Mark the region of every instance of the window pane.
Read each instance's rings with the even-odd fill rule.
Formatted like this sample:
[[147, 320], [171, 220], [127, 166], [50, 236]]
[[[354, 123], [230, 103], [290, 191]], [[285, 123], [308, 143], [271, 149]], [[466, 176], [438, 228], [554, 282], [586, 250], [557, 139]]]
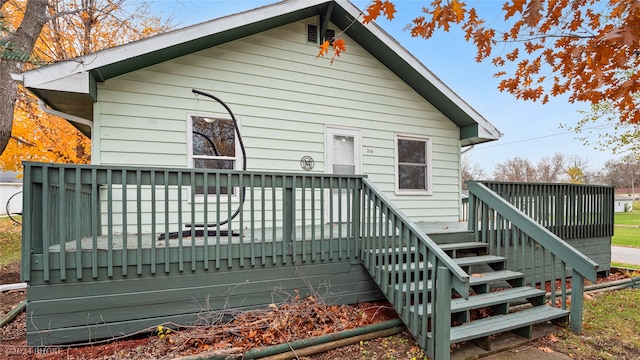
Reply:
[[205, 117], [193, 117], [192, 127], [193, 135], [193, 155], [218, 156], [224, 156], [235, 157], [235, 130], [231, 120], [214, 119]]
[[338, 135], [334, 135], [333, 140], [333, 163], [343, 165], [355, 165], [354, 141], [354, 137]]
[[426, 141], [421, 141], [402, 139], [398, 139], [398, 159], [400, 163], [407, 163], [426, 164]]
[[193, 158], [195, 168], [214, 169], [232, 170], [235, 169], [235, 160], [225, 160], [207, 159], [203, 159]]
[[355, 166], [353, 165], [333, 165], [333, 173], [336, 174], [355, 174]]
[[422, 166], [399, 165], [398, 170], [399, 168], [399, 189], [427, 190], [426, 182], [427, 174], [426, 167]]
[[[231, 160], [224, 160], [202, 159], [194, 159], [194, 164], [195, 168], [216, 169], [228, 169], [226, 170], [234, 169], [234, 165], [235, 161]], [[196, 194], [204, 194], [204, 190], [203, 186], [195, 186]], [[216, 190], [215, 186], [209, 186], [208, 189], [208, 194], [215, 194]], [[220, 186], [220, 194], [227, 194], [228, 191], [226, 186]], [[233, 188], [232, 191], [233, 194]]]

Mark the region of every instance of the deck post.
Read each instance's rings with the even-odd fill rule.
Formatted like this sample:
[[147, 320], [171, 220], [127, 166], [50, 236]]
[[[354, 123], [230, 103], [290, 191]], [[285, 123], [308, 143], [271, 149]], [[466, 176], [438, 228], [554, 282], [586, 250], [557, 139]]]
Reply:
[[432, 325], [433, 329], [435, 349], [434, 350], [434, 359], [442, 360], [446, 360], [450, 358], [450, 333], [451, 311], [451, 290], [452, 286], [451, 279], [451, 275], [448, 268], [444, 266], [438, 266], [436, 276], [436, 299], [435, 310], [433, 314]]
[[584, 277], [578, 273], [573, 269], [571, 288], [570, 325], [569, 323], [571, 331], [578, 335], [582, 333], [582, 318], [584, 303], [584, 299], [583, 295], [584, 291]]
[[38, 225], [33, 221], [32, 214], [34, 214], [36, 209], [42, 209], [42, 204], [36, 204], [35, 201], [33, 192], [35, 187], [32, 182], [33, 165], [27, 163], [24, 166], [23, 191], [23, 215], [22, 222], [27, 225], [22, 227], [22, 238], [21, 261], [21, 281], [26, 282], [30, 281], [31, 263], [31, 253], [34, 245], [33, 242], [34, 241], [33, 234]]
[[[285, 177], [283, 180], [284, 184], [283, 185], [283, 241], [287, 245], [282, 249], [286, 248], [289, 254], [292, 250], [292, 242], [293, 226], [295, 226], [294, 217], [295, 212], [294, 208], [293, 197], [293, 189], [294, 183], [290, 187], [286, 182], [287, 178]], [[283, 252], [283, 259], [287, 257], [288, 254]], [[292, 257], [295, 257], [295, 254], [292, 254]]]
[[361, 201], [362, 195], [361, 182], [357, 182], [359, 183], [354, 187], [352, 194], [353, 197], [351, 202], [352, 206], [352, 225], [351, 223], [352, 228], [351, 233], [354, 238], [353, 245], [355, 247], [353, 253], [356, 258], [360, 257], [360, 252], [361, 248], [360, 239], [361, 234], [360, 233], [362, 219], [361, 218]]

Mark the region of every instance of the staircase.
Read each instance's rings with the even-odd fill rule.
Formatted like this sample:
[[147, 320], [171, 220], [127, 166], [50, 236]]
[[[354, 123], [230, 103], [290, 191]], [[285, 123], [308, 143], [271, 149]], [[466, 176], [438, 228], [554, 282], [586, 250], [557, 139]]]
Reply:
[[[488, 243], [463, 241], [439, 245], [442, 250], [452, 258], [454, 262], [470, 275], [469, 282], [470, 293], [466, 300], [452, 288], [451, 313], [450, 344], [458, 343], [471, 340], [488, 352], [491, 348], [491, 336], [502, 332], [511, 331], [526, 338], [531, 338], [533, 325], [551, 320], [566, 323], [569, 316], [569, 311], [547, 305], [545, 299], [546, 291], [524, 284], [525, 275], [520, 272], [506, 269], [507, 258], [488, 254]], [[394, 287], [396, 298], [389, 301], [403, 307], [401, 313], [408, 313], [410, 317], [418, 317], [419, 321], [431, 320], [432, 310], [430, 300], [433, 281], [420, 278], [407, 278], [406, 274], [422, 274], [426, 268], [428, 274], [433, 271], [431, 263], [419, 257], [414, 256], [415, 252], [406, 248], [399, 251], [389, 250], [387, 257], [403, 254], [402, 259], [388, 259], [380, 261], [380, 250], [376, 251], [379, 264], [375, 269], [388, 275], [382, 277], [391, 279], [389, 285]], [[408, 294], [427, 294], [427, 299], [420, 295], [417, 305], [415, 298], [407, 299]], [[429, 302], [426, 307], [427, 317], [421, 305], [425, 300]], [[518, 306], [518, 310], [513, 310], [516, 305], [528, 304], [532, 306]]]
[[[470, 193], [468, 219], [475, 219], [467, 223], [469, 231], [458, 230], [453, 232], [447, 227], [448, 238], [436, 240], [435, 234], [424, 230], [405, 215], [365, 177], [362, 192], [363, 200], [355, 215], [362, 213], [362, 227], [354, 230], [361, 238], [361, 261], [420, 345], [431, 359], [450, 359], [451, 344], [472, 340], [486, 349], [491, 348], [491, 335], [511, 331], [529, 338], [534, 324], [552, 321], [566, 324], [576, 334], [582, 333], [583, 292], [585, 279], [596, 282], [598, 264], [571, 246], [542, 224], [548, 222], [546, 218], [536, 221], [502, 196], [481, 183], [467, 182]], [[549, 201], [550, 193], [525, 206], [525, 210], [538, 214], [553, 204], [554, 216], [548, 216], [558, 223], [569, 217], [577, 207], [573, 205], [575, 196], [569, 199], [563, 187], [552, 194], [561, 194]], [[512, 192], [498, 191], [519, 205], [523, 204], [522, 185]], [[560, 284], [558, 291], [551, 291], [550, 304], [559, 304], [561, 308], [547, 305], [545, 289], [547, 283]], [[569, 294], [566, 285], [567, 278], [571, 278], [571, 306], [567, 307]], [[581, 205], [596, 200], [580, 201]], [[603, 196], [599, 201], [606, 203]]]

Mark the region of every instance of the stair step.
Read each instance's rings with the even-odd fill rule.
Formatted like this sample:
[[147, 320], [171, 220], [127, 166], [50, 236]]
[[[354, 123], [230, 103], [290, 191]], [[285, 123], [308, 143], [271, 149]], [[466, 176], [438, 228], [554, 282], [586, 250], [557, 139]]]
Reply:
[[498, 282], [511, 280], [516, 279], [525, 278], [523, 273], [510, 270], [498, 270], [498, 271], [482, 273], [478, 274], [471, 274], [469, 283], [471, 287], [472, 286], [485, 284], [489, 284]]
[[[478, 274], [472, 274], [470, 278], [470, 286], [489, 284], [516, 279], [524, 278], [524, 273], [508, 270], [501, 270], [497, 271]], [[409, 282], [411, 283], [396, 284], [396, 290], [403, 292], [412, 291], [410, 292], [416, 291], [416, 282]], [[424, 281], [417, 282], [418, 291], [424, 291]], [[427, 290], [431, 290], [431, 282], [430, 279], [427, 283]]]
[[569, 311], [545, 305], [530, 308], [505, 315], [499, 315], [477, 320], [458, 326], [451, 328], [451, 344], [488, 336], [499, 333], [516, 329], [535, 324], [568, 316]]
[[481, 249], [485, 249], [489, 248], [487, 243], [479, 242], [463, 242], [459, 243], [454, 243], [442, 244], [438, 246], [445, 251], [458, 250], [468, 250]]
[[[490, 255], [481, 255], [477, 256], [473, 256], [451, 259], [461, 267], [465, 267], [473, 265], [484, 264], [491, 264], [505, 262], [506, 258], [505, 257]], [[417, 263], [415, 262], [405, 262], [394, 265], [389, 264], [382, 267], [383, 271], [400, 271], [415, 270], [417, 265], [419, 270], [425, 269], [425, 264], [428, 270], [432, 268], [432, 264], [428, 262], [421, 261]]]
[[[470, 296], [468, 300], [461, 298], [456, 298], [451, 301], [451, 312], [456, 313], [464, 311], [502, 304], [506, 304], [513, 301], [526, 299], [545, 295], [545, 291], [526, 286], [481, 294]], [[429, 303], [427, 307], [428, 316], [431, 314], [431, 303]], [[423, 307], [418, 307], [419, 316], [422, 316], [423, 311]], [[415, 306], [412, 306], [410, 310], [411, 312], [415, 311]]]
[[503, 262], [507, 261], [505, 257], [492, 255], [481, 255], [477, 256], [473, 256], [457, 258], [453, 259], [458, 265], [462, 267], [480, 264], [490, 264]]
[[[445, 251], [469, 250], [482, 249], [488, 249], [488, 243], [479, 242], [473, 241], [475, 242], [468, 242], [452, 243], [442, 244], [438, 246]], [[385, 255], [398, 253], [400, 252], [398, 248], [382, 248], [380, 249], [369, 249], [369, 253], [377, 255], [381, 254]], [[411, 253], [415, 252], [415, 247], [409, 248], [405, 246], [401, 248], [403, 253], [405, 254], [409, 252]]]

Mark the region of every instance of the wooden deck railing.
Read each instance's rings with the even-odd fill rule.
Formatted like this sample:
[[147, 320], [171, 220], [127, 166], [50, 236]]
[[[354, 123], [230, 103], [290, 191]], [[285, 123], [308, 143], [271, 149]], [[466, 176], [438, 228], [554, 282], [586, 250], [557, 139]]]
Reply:
[[[54, 270], [58, 280], [89, 280], [103, 276], [99, 269], [105, 268], [107, 277], [120, 276], [149, 274], [180, 272], [186, 269], [253, 266], [270, 261], [287, 264], [360, 257], [359, 242], [354, 241], [360, 227], [359, 200], [362, 175], [287, 174], [227, 171], [213, 172], [191, 169], [123, 167], [25, 163], [24, 191], [23, 274], [25, 281], [30, 281], [30, 268], [34, 263], [32, 257], [37, 256], [36, 266], [44, 272], [42, 281], [50, 283]], [[203, 190], [199, 195], [193, 190], [195, 186]], [[237, 211], [237, 217], [226, 222]]]
[[559, 237], [566, 240], [573, 239], [595, 237], [609, 237], [613, 235], [613, 211], [614, 188], [609, 186], [571, 184], [520, 183], [485, 181], [480, 182]]
[[[469, 276], [422, 231], [362, 175], [220, 171], [192, 169], [50, 164], [27, 162], [24, 171], [22, 272], [24, 281], [37, 285], [146, 277], [179, 275], [187, 271], [195, 272], [268, 266], [292, 265], [339, 260], [362, 262], [407, 325], [432, 357], [449, 353], [451, 288], [466, 298], [469, 292]], [[516, 207], [484, 185], [470, 183], [469, 219], [482, 219], [470, 222], [479, 240], [489, 242], [491, 249], [500, 252], [510, 241], [516, 250], [507, 256], [522, 266], [528, 262], [551, 261], [554, 270], [548, 280], [564, 279], [567, 266], [573, 269], [572, 318], [581, 319], [581, 288], [584, 277], [594, 280], [596, 265], [569, 246], [542, 225], [532, 221]], [[548, 214], [549, 206], [536, 205], [534, 213], [555, 220], [554, 224], [569, 227], [584, 224], [607, 228], [606, 217], [590, 215], [576, 222], [573, 209], [585, 209], [586, 204], [596, 205], [598, 200], [576, 200], [562, 216]], [[554, 209], [566, 209], [557, 205], [558, 199], [574, 199], [577, 195], [556, 195], [555, 200], [537, 200], [522, 203], [555, 205]], [[544, 273], [539, 278], [535, 273], [530, 282], [543, 284]], [[562, 304], [566, 307], [566, 293], [562, 293]], [[435, 311], [427, 311], [428, 301]]]
[[[595, 282], [598, 265], [541, 224], [542, 217], [536, 215], [547, 211], [547, 206], [529, 206], [538, 203], [523, 201], [519, 204], [527, 209], [522, 210], [492, 190], [483, 183], [467, 182], [470, 193], [469, 208], [469, 227], [474, 233], [477, 241], [488, 243], [490, 253], [506, 257], [514, 269], [530, 275], [524, 281], [533, 286], [540, 286], [543, 290], [548, 283], [551, 288], [551, 303], [556, 305], [556, 282], [560, 282], [560, 306], [567, 310], [567, 277], [571, 277], [571, 285], [570, 328], [578, 334], [582, 332], [582, 318], [584, 278]], [[575, 224], [571, 215], [559, 220], [557, 215], [551, 217], [558, 221], [554, 224]], [[538, 221], [533, 221], [525, 210], [529, 210]], [[593, 218], [607, 218], [594, 213]], [[612, 209], [608, 205], [598, 211]], [[572, 270], [571, 276], [566, 272], [570, 266]], [[564, 198], [574, 198], [571, 194]], [[558, 208], [555, 202], [553, 208]], [[538, 274], [536, 269], [542, 269]], [[547, 274], [547, 267], [551, 269]], [[509, 200], [514, 201], [513, 197]]]
[[[363, 204], [362, 211], [363, 227], [362, 261], [413, 335], [417, 337], [419, 343], [426, 349], [430, 358], [447, 358], [450, 350], [451, 293], [452, 286], [464, 299], [469, 297], [469, 275], [461, 268], [434, 242], [390, 201], [367, 179], [363, 179]], [[432, 312], [427, 310], [428, 306], [436, 310]]]
[[[436, 350], [448, 353], [451, 292], [452, 285], [462, 296], [468, 296], [469, 276], [457, 265], [425, 234], [362, 175], [340, 175], [221, 171], [191, 169], [69, 165], [25, 162], [22, 275], [24, 280], [33, 284], [53, 284], [154, 276], [159, 273], [177, 276], [186, 271], [209, 271], [223, 267], [240, 269], [248, 267], [289, 265], [349, 259], [359, 263], [363, 255], [365, 265], [408, 325], [432, 355]], [[429, 314], [424, 300], [422, 312], [415, 308], [420, 297], [429, 298], [436, 311], [426, 319], [417, 314]], [[421, 260], [421, 266], [403, 266], [399, 262], [412, 258]], [[409, 284], [412, 277], [436, 285], [422, 287]], [[238, 216], [226, 222], [237, 210]]]

